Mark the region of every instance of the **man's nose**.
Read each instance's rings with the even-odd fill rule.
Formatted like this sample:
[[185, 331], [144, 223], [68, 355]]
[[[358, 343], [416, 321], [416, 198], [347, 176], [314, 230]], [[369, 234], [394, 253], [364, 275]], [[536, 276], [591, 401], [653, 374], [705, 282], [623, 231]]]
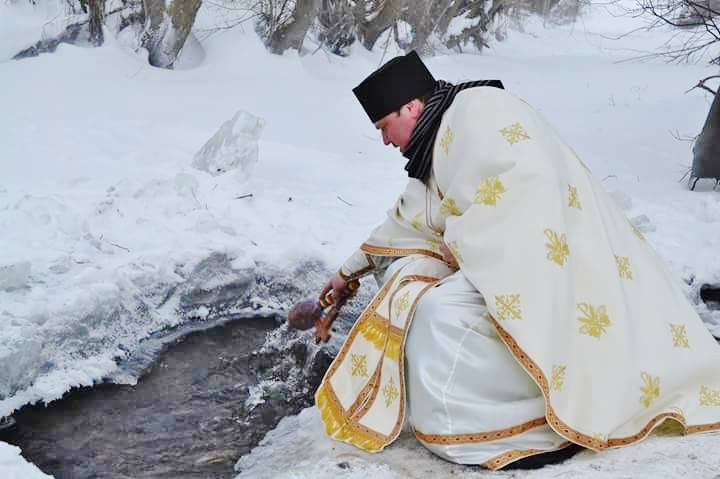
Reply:
[[383, 131], [382, 136], [384, 144], [384, 145], [388, 145], [390, 142], [390, 141], [386, 134]]

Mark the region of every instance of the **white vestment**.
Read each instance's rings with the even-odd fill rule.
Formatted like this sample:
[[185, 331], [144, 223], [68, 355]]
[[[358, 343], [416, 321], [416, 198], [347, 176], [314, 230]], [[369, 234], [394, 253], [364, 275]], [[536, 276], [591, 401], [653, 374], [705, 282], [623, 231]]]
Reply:
[[[396, 268], [356, 323], [315, 396], [329, 435], [371, 451], [379, 451], [397, 438], [409, 399], [411, 421], [419, 439], [437, 454], [459, 463], [478, 463], [495, 470], [517, 459], [575, 443], [597, 451], [637, 443], [667, 419], [676, 422], [685, 433], [720, 430], [720, 349], [663, 264], [573, 152], [534, 110], [521, 100], [495, 87], [463, 90], [443, 116], [433, 154], [433, 177], [428, 187], [412, 179], [390, 214], [341, 270], [345, 276], [374, 269], [373, 257], [411, 257]], [[455, 274], [440, 260], [439, 242], [447, 244], [461, 267]], [[405, 352], [408, 357], [408, 378], [404, 373]]]

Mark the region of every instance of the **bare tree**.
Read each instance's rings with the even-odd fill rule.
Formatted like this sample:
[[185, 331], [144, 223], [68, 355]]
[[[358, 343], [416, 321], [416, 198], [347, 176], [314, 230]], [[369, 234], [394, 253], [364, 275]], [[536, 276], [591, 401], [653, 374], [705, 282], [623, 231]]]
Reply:
[[197, 12], [201, 6], [202, 0], [143, 0], [145, 15], [145, 25], [141, 40], [141, 45], [148, 50], [150, 65], [166, 68], [172, 68], [193, 26]]
[[275, 29], [270, 36], [268, 47], [274, 53], [281, 53], [290, 48], [294, 49], [299, 51], [302, 47], [303, 42], [308, 30], [320, 11], [322, 0], [296, 0], [291, 17], [279, 25]]
[[[665, 0], [663, 4], [657, 0], [638, 0], [639, 12], [650, 16], [655, 21], [652, 26], [667, 25], [674, 27], [675, 34], [666, 45], [665, 50], [645, 56], [663, 57], [676, 62], [688, 62], [707, 52], [709, 47], [720, 42], [720, 28], [717, 23], [720, 12], [720, 0]], [[700, 81], [694, 88], [701, 88], [713, 94], [713, 101], [700, 134], [696, 139], [693, 149], [693, 159], [690, 174], [691, 190], [700, 178], [714, 178], [720, 184], [720, 90], [715, 91], [704, 85], [709, 79], [720, 78], [720, 75], [713, 75]], [[720, 56], [713, 56], [709, 63], [720, 64]]]
[[356, 21], [358, 26], [358, 30], [363, 46], [369, 50], [372, 50], [379, 37], [394, 25], [401, 17], [409, 1], [410, 0], [398, 0], [372, 1], [361, 0], [357, 2], [356, 15]]

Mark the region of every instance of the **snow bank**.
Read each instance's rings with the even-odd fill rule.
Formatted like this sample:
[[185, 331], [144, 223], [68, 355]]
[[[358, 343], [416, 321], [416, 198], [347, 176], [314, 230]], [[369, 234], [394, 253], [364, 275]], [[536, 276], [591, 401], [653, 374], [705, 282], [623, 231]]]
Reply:
[[26, 462], [22, 457], [20, 448], [15, 447], [0, 441], [0, 469], [3, 479], [48, 479], [52, 477], [43, 473], [35, 466]]
[[406, 430], [395, 443], [380, 453], [373, 454], [365, 453], [352, 446], [329, 439], [324, 433], [318, 410], [313, 407], [305, 410], [297, 416], [284, 418], [275, 430], [271, 431], [256, 449], [236, 463], [237, 479], [360, 479], [371, 477], [377, 479], [415, 479], [457, 477], [462, 479], [519, 477], [537, 479], [546, 479], [559, 477], [596, 479], [626, 477], [636, 479], [647, 479], [687, 477], [696, 478], [715, 477], [720, 466], [717, 443], [720, 438], [720, 433], [693, 435], [684, 437], [655, 435], [638, 444], [625, 448], [598, 453], [583, 451], [562, 464], [547, 466], [539, 470], [491, 472], [474, 466], [463, 466], [443, 461], [429, 452]]
[[[322, 274], [334, 270], [384, 216], [405, 184], [404, 159], [383, 145], [350, 89], [396, 50], [369, 52], [355, 44], [348, 59], [318, 54], [270, 56], [252, 31], [226, 30], [203, 38], [202, 53], [174, 72], [152, 68], [138, 55], [108, 36], [105, 47], [97, 49], [61, 45], [55, 53], [17, 62], [8, 59], [19, 49], [62, 26], [55, 20], [59, 1], [46, 7], [0, 2], [0, 145], [0, 235], [0, 414], [7, 414], [27, 403], [57, 399], [70, 388], [109, 378], [133, 382], [120, 368], [149, 339], [192, 321], [212, 321], [218, 314], [251, 308], [281, 311], [286, 305], [272, 301], [278, 292], [272, 283], [280, 277], [287, 296], [318, 289]], [[703, 91], [684, 92], [715, 69], [701, 65], [617, 62], [662, 42], [661, 33], [639, 31], [617, 42], [608, 38], [633, 29], [635, 19], [618, 19], [598, 9], [578, 24], [550, 30], [537, 21], [481, 55], [443, 55], [427, 60], [436, 77], [454, 81], [500, 77], [508, 88], [542, 112], [618, 200], [629, 218], [642, 222], [641, 228], [696, 303], [699, 285], [720, 281], [720, 196], [705, 185], [693, 193], [678, 181], [691, 163], [690, 143], [676, 140], [670, 132], [692, 137], [700, 130], [711, 101]], [[214, 176], [192, 167], [193, 154], [239, 109], [266, 120], [254, 174], [246, 181], [230, 172]], [[699, 313], [720, 335], [720, 313], [698, 304]], [[203, 7], [196, 27], [206, 29], [217, 20], [211, 5]], [[296, 266], [315, 263], [315, 277], [303, 276]], [[399, 474], [400, 469], [378, 465], [374, 472]], [[223, 305], [223, 311], [210, 311], [213, 300]]]

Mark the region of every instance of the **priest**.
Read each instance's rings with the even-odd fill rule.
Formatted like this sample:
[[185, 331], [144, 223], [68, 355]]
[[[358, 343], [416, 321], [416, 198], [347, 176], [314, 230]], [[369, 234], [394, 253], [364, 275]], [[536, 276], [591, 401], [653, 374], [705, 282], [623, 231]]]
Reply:
[[639, 231], [625, 218], [575, 153], [530, 105], [504, 90], [500, 80], [454, 84], [435, 80], [416, 53], [393, 58], [352, 90], [385, 142], [406, 156], [409, 182], [386, 218], [322, 289], [322, 296], [331, 291], [339, 299], [345, 296], [348, 282], [373, 273], [381, 289], [355, 323], [317, 392], [316, 399], [328, 435], [374, 453], [394, 442], [407, 418], [417, 439], [438, 456], [460, 464], [478, 464], [494, 470], [513, 464], [533, 467], [562, 458], [580, 447], [599, 451], [638, 443], [660, 426], [686, 433], [720, 430], [720, 349], [662, 262]]

